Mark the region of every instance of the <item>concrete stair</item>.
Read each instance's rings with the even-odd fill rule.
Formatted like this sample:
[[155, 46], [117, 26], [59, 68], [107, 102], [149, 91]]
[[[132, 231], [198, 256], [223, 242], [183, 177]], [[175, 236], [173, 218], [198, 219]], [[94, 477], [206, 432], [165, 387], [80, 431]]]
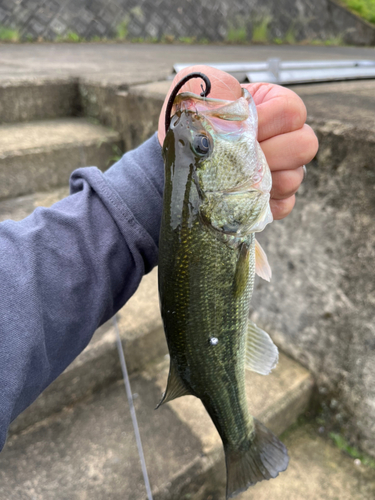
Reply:
[[0, 75], [0, 124], [9, 123], [27, 122], [35, 120], [45, 120], [75, 115], [79, 113], [80, 105], [77, 82], [77, 78], [69, 77], [60, 77], [60, 78], [37, 76], [9, 78], [8, 76]]
[[375, 498], [375, 473], [374, 469], [367, 468], [335, 447], [332, 442], [322, 437], [314, 424], [307, 422], [293, 429], [282, 436], [283, 441], [288, 448], [290, 459], [288, 469], [275, 480], [257, 484], [239, 497], [239, 500], [337, 500], [369, 500]]
[[100, 125], [94, 124], [83, 118], [59, 118], [52, 120], [44, 120], [27, 123], [16, 123], [0, 125], [0, 198], [7, 198], [49, 189], [59, 186], [68, 184], [69, 176], [72, 171], [80, 166], [95, 165], [105, 170], [109, 165], [112, 157], [121, 149], [121, 142], [117, 132], [107, 129]]
[[[27, 498], [44, 499], [51, 495], [57, 499], [74, 499], [89, 498], [114, 500], [122, 498], [140, 500], [146, 498], [123, 382], [119, 381], [106, 387], [72, 407], [67, 407], [61, 412], [42, 421], [20, 434], [10, 437], [4, 451], [0, 456], [0, 498]], [[169, 363], [167, 359], [157, 364], [149, 365], [146, 371], [132, 376], [131, 383], [152, 486], [155, 499], [205, 498], [203, 491], [209, 491], [220, 481], [225, 469], [220, 438], [199, 400], [192, 397], [184, 397], [154, 412], [153, 409], [159, 400], [166, 383]], [[308, 405], [313, 385], [313, 381], [309, 373], [292, 360], [282, 356], [278, 367], [268, 378], [249, 373], [247, 377], [247, 391], [252, 412], [277, 433], [285, 430]], [[131, 358], [125, 343], [127, 358]]]

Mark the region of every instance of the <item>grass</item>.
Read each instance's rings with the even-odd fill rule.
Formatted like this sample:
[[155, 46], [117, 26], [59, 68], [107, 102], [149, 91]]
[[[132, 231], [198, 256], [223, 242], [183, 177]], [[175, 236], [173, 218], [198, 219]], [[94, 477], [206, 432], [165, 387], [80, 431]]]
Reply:
[[323, 44], [327, 46], [340, 46], [345, 45], [345, 44], [341, 35], [331, 39], [327, 39], [323, 41]]
[[71, 31], [68, 31], [65, 35], [61, 35], [57, 36], [55, 41], [58, 42], [63, 42], [78, 43], [83, 42], [86, 40], [85, 39], [75, 32]]
[[271, 21], [267, 18], [263, 18], [260, 22], [256, 23], [254, 23], [252, 37], [252, 42], [259, 43], [264, 43], [268, 42], [268, 29], [269, 21]]
[[83, 38], [75, 32], [70, 31], [66, 33], [65, 40], [65, 41], [69, 42], [73, 42], [78, 43], [84, 40], [83, 39]]
[[231, 25], [228, 30], [226, 38], [227, 43], [245, 43], [247, 40], [247, 31], [245, 26], [235, 27]]
[[308, 43], [311, 45], [324, 46], [342, 46], [346, 45], [343, 40], [342, 35], [337, 37], [324, 40], [310, 40]]
[[355, 459], [359, 459], [363, 465], [375, 469], [375, 459], [372, 458], [361, 452], [356, 448], [350, 445], [346, 439], [342, 435], [337, 433], [332, 432], [328, 434], [338, 448], [346, 453], [351, 457]]
[[185, 44], [193, 44], [197, 43], [197, 38], [195, 37], [179, 37], [178, 41]]
[[351, 10], [358, 14], [366, 20], [370, 22], [375, 24], [375, 0], [339, 0]]
[[128, 16], [123, 19], [123, 21], [116, 27], [116, 31], [117, 39], [122, 40], [126, 40], [128, 36], [128, 28], [129, 22], [129, 18]]
[[17, 42], [20, 40], [20, 36], [18, 30], [9, 28], [2, 26], [0, 26], [0, 41], [7, 42]]
[[294, 28], [292, 25], [288, 30], [285, 36], [285, 42], [289, 44], [294, 44], [296, 43], [296, 39], [295, 35]]

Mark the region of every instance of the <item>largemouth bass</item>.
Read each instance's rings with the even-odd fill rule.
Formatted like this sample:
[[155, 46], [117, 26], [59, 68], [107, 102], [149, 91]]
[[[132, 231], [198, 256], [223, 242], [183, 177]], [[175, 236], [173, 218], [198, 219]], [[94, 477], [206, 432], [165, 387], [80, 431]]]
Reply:
[[160, 242], [159, 271], [159, 289], [161, 310], [170, 356], [170, 369], [166, 391], [159, 405], [184, 395], [193, 395], [200, 398], [218, 431], [225, 450], [227, 474], [227, 498], [232, 497], [259, 481], [275, 477], [288, 466], [287, 449], [273, 434], [249, 413], [245, 393], [245, 367], [262, 374], [268, 374], [278, 361], [278, 352], [270, 337], [249, 320], [249, 307], [256, 271], [266, 279], [270, 279], [270, 269], [265, 254], [255, 240], [255, 233], [262, 230], [272, 219], [269, 203], [271, 184], [271, 174], [257, 139], [257, 112], [250, 94], [244, 90], [241, 98], [235, 101], [204, 99], [192, 93], [179, 94], [174, 102], [176, 109], [164, 142], [165, 184]]

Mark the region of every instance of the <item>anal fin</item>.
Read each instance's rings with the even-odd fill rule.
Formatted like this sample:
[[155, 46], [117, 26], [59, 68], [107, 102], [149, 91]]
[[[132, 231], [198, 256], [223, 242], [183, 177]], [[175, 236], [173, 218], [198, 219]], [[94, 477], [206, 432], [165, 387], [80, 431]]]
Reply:
[[191, 393], [186, 387], [179, 374], [172, 360], [171, 359], [166, 391], [164, 393], [161, 400], [155, 409], [157, 409], [163, 404], [185, 395], [190, 395]]
[[245, 367], [250, 370], [263, 375], [268, 375], [277, 364], [278, 360], [278, 349], [268, 334], [249, 319], [246, 344], [246, 350]]

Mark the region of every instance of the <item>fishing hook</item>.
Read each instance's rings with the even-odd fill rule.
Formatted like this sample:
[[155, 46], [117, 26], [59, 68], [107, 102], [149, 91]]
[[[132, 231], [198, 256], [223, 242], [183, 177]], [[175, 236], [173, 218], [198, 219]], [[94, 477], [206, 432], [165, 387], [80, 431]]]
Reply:
[[176, 97], [179, 91], [184, 84], [191, 79], [196, 78], [201, 78], [205, 82], [206, 88], [204, 89], [202, 84], [201, 87], [202, 91], [200, 95], [202, 97], [207, 97], [211, 90], [211, 83], [208, 77], [204, 73], [198, 72], [192, 72], [187, 75], [177, 83], [172, 92], [169, 98], [167, 105], [165, 117], [165, 129], [166, 134], [169, 128], [171, 119], [171, 111]]

